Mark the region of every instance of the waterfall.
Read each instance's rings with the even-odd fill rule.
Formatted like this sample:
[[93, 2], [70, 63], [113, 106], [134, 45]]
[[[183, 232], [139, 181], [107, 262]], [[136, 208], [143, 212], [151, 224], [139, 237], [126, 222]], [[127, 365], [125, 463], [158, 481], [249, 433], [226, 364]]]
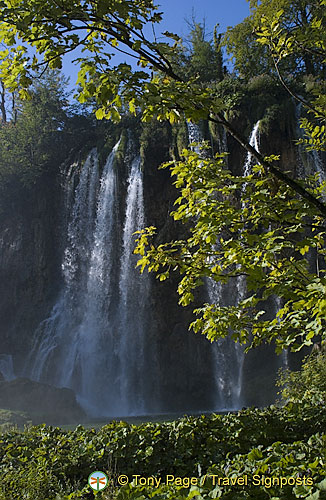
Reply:
[[314, 171], [319, 174], [319, 177], [321, 182], [325, 182], [326, 180], [326, 170], [321, 157], [321, 153], [318, 151], [314, 150], [310, 152], [312, 157], [314, 167]]
[[202, 142], [203, 138], [201, 131], [198, 125], [191, 122], [187, 122], [188, 136], [188, 140], [189, 144], [197, 143], [195, 144], [197, 145], [191, 146], [191, 150], [192, 150], [197, 153], [200, 154], [200, 143]]
[[[212, 343], [212, 350], [215, 370], [214, 371], [214, 377], [216, 388], [215, 409], [226, 410], [239, 409], [241, 405], [242, 371], [243, 361], [243, 350], [241, 345], [235, 342], [230, 337], [226, 337]], [[207, 279], [207, 286], [209, 298], [211, 304], [222, 305], [223, 299], [223, 287], [221, 283], [217, 283], [211, 279]]]
[[[289, 369], [289, 350], [284, 348], [281, 354], [281, 367], [284, 369]], [[275, 316], [277, 319], [277, 314], [278, 312], [281, 308], [282, 307], [281, 298], [277, 296], [274, 297], [275, 309]]]
[[36, 380], [41, 380], [58, 385], [65, 374], [59, 366], [59, 361], [69, 356], [68, 350], [71, 346], [69, 340], [73, 337], [77, 325], [81, 320], [82, 309], [81, 304], [82, 294], [85, 289], [92, 234], [94, 225], [93, 216], [96, 204], [96, 192], [98, 180], [98, 160], [96, 151], [92, 149], [81, 169], [78, 183], [76, 188], [73, 203], [72, 200], [71, 171], [68, 171], [68, 185], [65, 190], [65, 209], [72, 214], [67, 227], [66, 244], [62, 265], [62, 270], [64, 281], [64, 285], [59, 297], [50, 314], [39, 326], [34, 335], [34, 343], [26, 363], [25, 374]]
[[[212, 343], [212, 354], [214, 362], [214, 377], [216, 390], [215, 409], [238, 409], [241, 405], [242, 378], [244, 358], [244, 350], [243, 346], [233, 341], [229, 336]], [[210, 304], [223, 305], [223, 298], [224, 292], [222, 284], [209, 278], [205, 281]], [[202, 136], [198, 126], [187, 122], [188, 130], [189, 143], [202, 141]], [[236, 302], [238, 303], [245, 298], [246, 290], [246, 285], [245, 278], [241, 276], [237, 279], [236, 286]], [[249, 140], [251, 145], [258, 149], [259, 137], [259, 122], [257, 122], [254, 127]], [[244, 167], [244, 177], [250, 174], [253, 159], [252, 155], [248, 154]], [[223, 144], [219, 146], [226, 150], [226, 136], [224, 133], [223, 138]], [[192, 149], [198, 153], [200, 152], [200, 148], [192, 145]]]
[[144, 333], [146, 329], [146, 307], [148, 300], [148, 276], [140, 274], [135, 268], [137, 259], [133, 254], [133, 249], [135, 245], [135, 237], [134, 232], [144, 227], [145, 223], [142, 175], [140, 157], [136, 157], [132, 164], [129, 176], [124, 227], [123, 232], [123, 249], [120, 262], [119, 293], [118, 320], [120, 332], [117, 352], [120, 362], [120, 374], [121, 380], [120, 389], [123, 408], [127, 415], [132, 411], [138, 413], [144, 413], [144, 375], [145, 371], [144, 360], [144, 348], [145, 342]]
[[[239, 342], [235, 342], [229, 337], [217, 341], [212, 343], [212, 353], [214, 361], [214, 375], [216, 390], [216, 394], [215, 403], [216, 409], [237, 409], [242, 406], [242, 402], [241, 397], [243, 381], [244, 347]], [[221, 283], [217, 283], [211, 279], [207, 279], [206, 283], [210, 304], [223, 305], [223, 299], [224, 291]], [[246, 281], [244, 276], [239, 276], [236, 281], [235, 292], [236, 292], [235, 301], [237, 305], [246, 297]], [[259, 151], [259, 122], [257, 122], [252, 131], [248, 142]], [[253, 162], [253, 156], [248, 152], [243, 169], [243, 175], [246, 176], [250, 175]], [[198, 126], [196, 131], [194, 124], [190, 129], [188, 123], [189, 140], [201, 140]]]
[[[234, 409], [241, 407], [242, 403], [241, 397], [243, 381], [244, 349], [243, 345], [228, 338], [221, 340], [215, 348], [215, 356], [217, 369], [216, 374], [217, 384], [220, 391], [220, 398], [223, 408]], [[237, 276], [235, 287], [235, 303], [238, 304], [245, 298], [247, 292], [245, 276]], [[254, 126], [250, 135], [249, 140], [250, 145], [259, 151], [259, 120]], [[243, 168], [243, 176], [246, 177], [251, 174], [251, 170], [254, 160], [252, 154], [248, 152]], [[220, 303], [222, 299], [222, 285], [220, 285], [218, 294], [209, 293], [210, 299], [213, 303]], [[245, 184], [242, 189], [245, 190]]]
[[[259, 152], [259, 129], [260, 121], [257, 121], [253, 128], [249, 138], [249, 144], [253, 147]], [[252, 154], [248, 151], [247, 155], [243, 169], [243, 176], [246, 177], [251, 174], [251, 170], [254, 159]]]
[[[244, 350], [244, 346], [237, 342], [233, 342], [234, 348], [234, 355], [236, 362], [234, 366], [236, 367], [233, 380], [232, 396], [233, 401], [236, 401], [237, 407], [241, 406], [241, 396], [243, 381], [243, 368], [245, 355]], [[243, 300], [245, 299], [247, 291], [246, 280], [245, 275], [239, 275], [236, 280], [236, 297], [235, 301], [237, 305]], [[249, 138], [249, 144], [259, 152], [259, 121], [257, 121], [253, 128]], [[246, 177], [251, 175], [251, 171], [254, 161], [254, 156], [248, 151], [243, 168], [243, 176]], [[245, 190], [246, 184], [244, 184], [242, 188], [243, 192]]]
[[137, 259], [132, 254], [135, 237], [133, 233], [144, 226], [143, 182], [139, 156], [132, 163], [129, 175], [124, 222], [120, 221], [118, 183], [114, 164], [119, 142], [109, 156], [99, 180], [97, 152], [93, 150], [81, 167], [76, 187], [76, 173], [68, 168], [65, 181], [65, 209], [68, 213], [67, 222], [66, 246], [63, 254], [62, 269], [64, 282], [61, 293], [48, 318], [40, 324], [34, 336], [34, 344], [26, 364], [25, 374], [36, 380], [74, 389], [80, 402], [89, 413], [96, 415], [123, 415], [146, 411], [144, 392], [144, 354], [146, 315], [145, 309], [149, 285], [147, 276], [140, 276], [135, 267]]
[[[71, 387], [75, 389], [80, 399], [89, 410], [97, 413], [101, 411], [108, 412], [113, 403], [114, 390], [107, 391], [107, 381], [108, 377], [113, 383], [112, 372], [114, 360], [108, 363], [107, 354], [113, 351], [113, 335], [110, 316], [112, 301], [112, 269], [114, 265], [114, 240], [117, 223], [116, 207], [117, 203], [117, 184], [114, 166], [114, 161], [119, 142], [109, 156], [104, 167], [98, 191], [98, 178], [94, 188], [92, 184], [89, 191], [93, 194], [97, 194], [95, 224], [94, 224], [94, 199], [89, 199], [90, 203], [86, 208], [87, 218], [93, 222], [88, 228], [88, 236], [89, 250], [85, 252], [85, 258], [87, 262], [78, 283], [78, 289], [74, 290], [77, 301], [76, 306], [80, 311], [78, 322], [70, 334], [67, 352], [60, 363], [61, 373], [58, 385]], [[70, 245], [66, 251], [66, 255], [75, 250]], [[78, 196], [76, 196], [74, 205], [78, 205]]]

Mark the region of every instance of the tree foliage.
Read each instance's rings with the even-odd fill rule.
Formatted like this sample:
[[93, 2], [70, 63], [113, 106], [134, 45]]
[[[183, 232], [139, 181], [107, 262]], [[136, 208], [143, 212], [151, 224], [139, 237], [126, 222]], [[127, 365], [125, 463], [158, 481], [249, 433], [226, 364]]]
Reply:
[[[257, 2], [252, 2], [256, 7], [256, 15], [260, 17], [256, 30], [257, 34], [257, 40], [261, 45], [268, 46], [277, 75], [284, 86], [291, 95], [305, 107], [311, 119], [303, 118], [301, 124], [306, 136], [301, 142], [306, 145], [308, 150], [326, 150], [326, 135], [325, 131], [326, 119], [326, 83], [325, 79], [326, 61], [326, 37], [324, 28], [326, 21], [326, 0], [312, 2], [308, 0], [296, 0], [291, 2], [284, 0], [274, 0], [274, 2], [257, 6]], [[304, 84], [305, 95], [310, 94], [311, 98], [302, 97], [292, 89], [294, 75], [305, 75]]]
[[17, 174], [24, 184], [33, 183], [53, 152], [58, 150], [62, 130], [67, 120], [67, 100], [63, 89], [64, 83], [60, 75], [51, 73], [32, 89], [29, 101], [17, 102], [17, 119], [11, 120], [0, 128], [1, 145], [0, 150], [0, 162], [1, 166], [0, 175], [3, 181]]
[[218, 26], [215, 26], [214, 31], [214, 37], [212, 42], [206, 39], [205, 29], [205, 25], [194, 22], [191, 26], [189, 37], [191, 46], [188, 58], [187, 71], [189, 77], [196, 75], [203, 82], [217, 82], [223, 79], [223, 60], [221, 46], [221, 39], [222, 35], [218, 33]]
[[267, 72], [276, 74], [276, 65], [280, 65], [281, 71], [285, 71], [288, 76], [307, 74], [320, 75], [323, 71], [325, 55], [325, 33], [323, 27], [325, 23], [325, 5], [324, 0], [313, 1], [309, 0], [263, 0], [259, 2], [255, 0], [250, 0], [251, 15], [242, 22], [233, 28], [229, 28], [225, 37], [225, 43], [229, 52], [233, 55], [236, 68], [245, 79], [256, 74]]
[[[154, 227], [141, 233], [135, 253], [142, 255], [137, 265], [155, 272], [160, 280], [166, 280], [172, 272], [178, 270], [181, 276], [178, 288], [181, 305], [185, 306], [193, 302], [195, 289], [203, 284], [206, 278], [222, 284], [233, 283], [245, 276], [248, 294], [238, 305], [206, 304], [195, 311], [199, 318], [191, 324], [195, 332], [203, 332], [211, 341], [232, 333], [233, 339], [257, 346], [263, 341], [275, 341], [279, 351], [285, 347], [300, 349], [304, 345], [311, 345], [313, 337], [324, 334], [325, 326], [325, 295], [326, 289], [325, 270], [325, 228], [322, 217], [296, 196], [292, 189], [277, 181], [259, 166], [254, 167], [252, 174], [246, 177], [234, 176], [224, 166], [223, 157], [218, 156], [213, 159], [204, 159], [196, 152], [185, 150], [183, 160], [172, 165], [171, 170], [181, 195], [176, 201], [176, 209], [172, 214], [174, 219], [190, 225], [190, 236], [186, 239], [171, 242], [157, 246], [153, 245]], [[281, 296], [284, 304], [272, 320], [264, 312], [272, 307], [266, 300]], [[317, 184], [316, 179], [310, 179], [314, 195], [320, 197], [325, 186]], [[315, 262], [313, 271], [309, 262], [313, 256]], [[275, 162], [275, 157], [267, 160]]]
[[252, 0], [250, 4], [251, 8], [251, 15], [236, 27], [230, 28], [226, 34], [224, 42], [227, 46], [228, 52], [233, 54], [235, 65], [241, 76], [247, 79], [259, 73], [267, 73], [280, 80], [288, 93], [301, 103], [308, 114], [300, 118], [305, 137], [299, 141], [309, 150], [325, 150], [326, 100], [325, 76], [326, 66], [326, 40], [324, 27], [326, 22], [326, 4], [324, 0], [313, 1], [307, 0], [282, 0], [262, 1]]
[[223, 43], [226, 48], [227, 52], [231, 57], [235, 69], [241, 78], [247, 80], [260, 74], [273, 74], [272, 67], [272, 62], [268, 48], [258, 44], [257, 39], [254, 33], [254, 21], [251, 16], [250, 16], [236, 26], [228, 28], [223, 40]]
[[[162, 17], [150, 0], [125, 1], [117, 0], [103, 0], [95, 2], [70, 0], [63, 4], [50, 0], [3, 0], [0, 4], [1, 31], [0, 39], [7, 48], [3, 51], [0, 78], [12, 89], [18, 89], [24, 96], [34, 76], [47, 67], [61, 67], [63, 54], [80, 49], [76, 60], [81, 64], [78, 78], [80, 102], [95, 99], [97, 105], [96, 118], [118, 120], [122, 109], [128, 109], [131, 114], [141, 113], [144, 122], [155, 118], [172, 122], [205, 119], [223, 126], [256, 160], [259, 165], [247, 179], [234, 176], [223, 167], [221, 158], [206, 160], [193, 153], [185, 151], [182, 161], [171, 167], [181, 193], [174, 218], [191, 225], [190, 238], [147, 249], [153, 228], [142, 234], [137, 251], [143, 255], [141, 265], [158, 272], [160, 279], [166, 279], [172, 269], [179, 270], [182, 276], [179, 287], [182, 305], [191, 303], [194, 291], [206, 277], [222, 284], [246, 276], [249, 296], [239, 304], [228, 308], [218, 305], [207, 304], [197, 311], [199, 317], [193, 324], [195, 331], [202, 331], [211, 339], [226, 335], [232, 326], [234, 338], [247, 342], [252, 335], [254, 346], [264, 339], [276, 341], [278, 347], [310, 345], [315, 336], [324, 335], [325, 300], [324, 253], [324, 222], [326, 208], [322, 195], [322, 187], [312, 180], [298, 181], [281, 167], [277, 157], [265, 158], [225, 119], [226, 101], [220, 90], [220, 40], [215, 32], [214, 46], [205, 40], [203, 28], [195, 24], [191, 37], [190, 74], [178, 73], [177, 59], [182, 51], [180, 37], [166, 31], [166, 41], [158, 42], [154, 32], [152, 39], [145, 37], [143, 29], [149, 24], [156, 25]], [[325, 0], [279, 0], [256, 2], [251, 2], [251, 16], [230, 37], [238, 68], [247, 61], [257, 60], [253, 73], [270, 72], [311, 114], [304, 123], [310, 146], [322, 149], [325, 143], [325, 99], [323, 76], [325, 61], [325, 36], [323, 29]], [[277, 318], [269, 319], [263, 315], [264, 302], [274, 296], [281, 297], [282, 305]], [[121, 51], [136, 61], [139, 68], [135, 70], [130, 63], [114, 64], [113, 51]], [[293, 76], [300, 76], [300, 85], [307, 85], [302, 98], [294, 87]], [[216, 58], [218, 64], [212, 74], [202, 63]], [[240, 48], [243, 41], [242, 33], [251, 42], [246, 49]], [[317, 271], [308, 263], [312, 258], [318, 261]]]
[[56, 171], [75, 147], [79, 151], [91, 136], [91, 126], [89, 117], [79, 114], [80, 110], [69, 104], [69, 99], [66, 87], [67, 82], [58, 71], [51, 70], [30, 88], [30, 98], [26, 100], [15, 99], [15, 113], [8, 115], [8, 121], [0, 126], [0, 189], [1, 211], [11, 211], [13, 206], [22, 201], [29, 199], [32, 193], [36, 193], [36, 186], [40, 186], [39, 182], [47, 177], [47, 185], [54, 181], [52, 175]]

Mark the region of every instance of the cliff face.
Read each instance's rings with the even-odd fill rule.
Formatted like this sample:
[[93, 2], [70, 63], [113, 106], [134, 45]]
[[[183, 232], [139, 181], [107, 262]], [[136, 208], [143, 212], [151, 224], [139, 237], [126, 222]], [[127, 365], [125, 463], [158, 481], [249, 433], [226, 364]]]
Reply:
[[16, 367], [18, 368], [29, 347], [33, 332], [46, 313], [56, 291], [59, 279], [60, 251], [58, 245], [60, 229], [60, 195], [58, 170], [56, 174], [50, 173], [39, 178], [33, 187], [13, 193], [11, 205], [1, 214], [0, 243], [0, 354], [13, 354]]
[[[40, 322], [47, 318], [56, 300], [63, 281], [61, 265], [64, 248], [64, 239], [65, 224], [63, 210], [63, 193], [59, 164], [56, 169], [38, 179], [37, 183], [19, 198], [13, 196], [12, 206], [3, 215], [0, 228], [0, 353], [13, 355], [15, 372], [19, 375], [24, 363], [26, 353], [30, 351], [33, 334]], [[144, 377], [152, 382], [148, 386], [148, 400], [152, 402], [151, 410], [159, 412], [212, 409], [216, 401], [216, 381], [214, 377], [214, 357], [210, 344], [204, 337], [188, 332], [188, 326], [192, 319], [190, 308], [182, 308], [177, 305], [177, 276], [161, 284], [150, 275], [151, 292], [146, 305], [149, 315], [147, 342], [144, 353], [148, 360]], [[170, 159], [172, 149], [175, 155], [187, 138], [185, 130], [181, 128], [176, 136], [167, 125], [145, 125], [140, 139], [144, 173], [144, 204], [146, 224], [158, 227], [157, 241], [162, 242], [182, 235], [184, 228], [173, 221], [168, 215], [172, 209], [176, 193], [167, 170], [158, 170], [159, 164]], [[243, 370], [244, 382], [242, 400], [247, 404], [262, 405], [272, 401], [275, 394], [273, 382], [277, 368], [281, 365], [281, 360], [274, 355], [272, 347], [265, 347], [252, 352], [245, 358]], [[292, 130], [273, 130], [272, 135], [261, 135], [261, 151], [266, 154], [281, 154], [285, 159], [286, 167], [296, 165], [296, 152], [294, 147], [289, 147]], [[240, 173], [247, 156], [231, 138], [226, 138], [229, 152], [228, 165], [235, 172]], [[118, 162], [120, 192], [127, 192], [128, 151], [125, 143]], [[216, 151], [223, 138], [220, 130], [220, 138], [207, 135]], [[118, 211], [122, 214], [126, 195], [121, 193]], [[99, 153], [105, 158], [107, 152], [102, 140]], [[231, 290], [227, 300], [233, 300]], [[111, 137], [109, 150], [114, 142]]]

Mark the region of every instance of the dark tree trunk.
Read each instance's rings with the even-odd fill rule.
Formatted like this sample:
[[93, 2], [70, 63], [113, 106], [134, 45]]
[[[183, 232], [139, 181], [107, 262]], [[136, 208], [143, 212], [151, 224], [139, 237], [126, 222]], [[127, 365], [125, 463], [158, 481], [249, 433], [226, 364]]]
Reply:
[[13, 92], [12, 95], [12, 120], [14, 125], [16, 124], [17, 118], [16, 100], [15, 99], [15, 92]]
[[2, 123], [6, 123], [7, 121], [6, 109], [5, 104], [5, 88], [3, 82], [1, 81], [0, 100], [0, 105], [1, 117]]

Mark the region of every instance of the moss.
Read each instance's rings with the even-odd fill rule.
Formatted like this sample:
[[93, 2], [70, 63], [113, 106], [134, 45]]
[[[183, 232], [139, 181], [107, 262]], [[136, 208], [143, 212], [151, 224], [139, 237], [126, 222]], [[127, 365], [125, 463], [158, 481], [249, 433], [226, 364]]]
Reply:
[[104, 121], [98, 124], [97, 133], [98, 138], [95, 145], [99, 153], [99, 160], [100, 170], [102, 170], [108, 157], [116, 143], [121, 139], [116, 158], [116, 165], [121, 163], [124, 159], [127, 150], [129, 137], [131, 136], [137, 148], [139, 140], [139, 119], [126, 114], [118, 124], [108, 121]]
[[282, 101], [278, 104], [274, 104], [266, 108], [266, 109], [260, 122], [260, 133], [271, 136], [280, 132], [285, 135], [286, 131], [295, 129], [295, 117], [294, 108], [292, 100], [288, 99], [284, 101]]
[[102, 170], [108, 156], [112, 150], [118, 139], [119, 135], [120, 129], [119, 125], [113, 124], [109, 122], [100, 123], [97, 129], [98, 137], [96, 147], [99, 152], [99, 162], [100, 170]]
[[120, 137], [120, 140], [115, 158], [114, 167], [117, 168], [123, 161], [127, 150], [128, 144], [128, 132], [126, 129], [122, 129]]
[[223, 129], [223, 126], [217, 124], [213, 122], [208, 122], [208, 133], [211, 145], [212, 151], [213, 154], [218, 153], [225, 152], [224, 144], [225, 138], [225, 133]]
[[263, 117], [260, 121], [260, 127], [259, 125], [260, 132], [266, 134], [267, 136], [270, 132], [271, 128], [273, 128], [274, 124], [275, 121], [279, 121], [280, 117], [281, 107], [280, 105], [274, 104], [266, 109], [265, 113]]
[[166, 152], [171, 144], [171, 126], [166, 122], [151, 121], [153, 122], [145, 123], [142, 126], [139, 142], [140, 142], [140, 153], [142, 164], [155, 165], [155, 171], [157, 167], [157, 158], [163, 158], [165, 162], [170, 158], [166, 156]]
[[215, 141], [217, 141], [218, 140], [220, 136], [220, 132], [219, 128], [217, 124], [213, 122], [209, 122], [208, 128], [209, 126], [209, 131], [211, 138]]

